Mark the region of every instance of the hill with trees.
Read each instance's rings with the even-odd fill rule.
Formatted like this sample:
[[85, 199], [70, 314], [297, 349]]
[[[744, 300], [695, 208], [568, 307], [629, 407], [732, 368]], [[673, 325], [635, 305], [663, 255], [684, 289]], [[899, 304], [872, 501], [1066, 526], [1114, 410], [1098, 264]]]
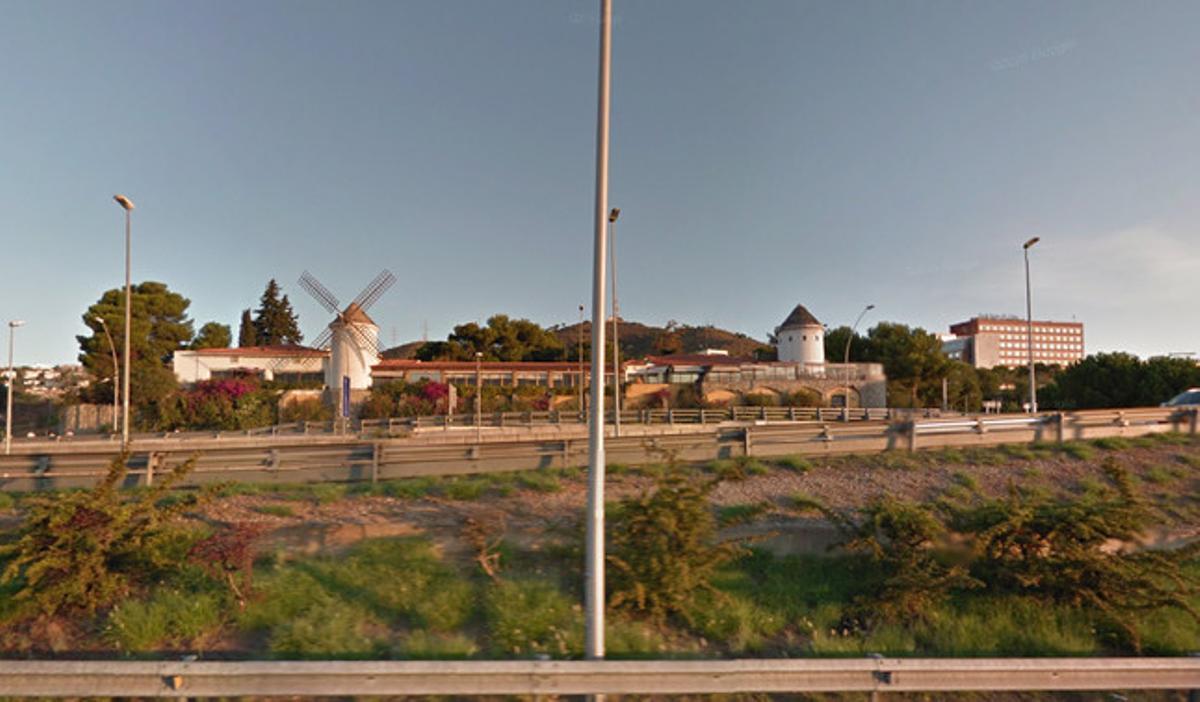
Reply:
[[[457, 326], [445, 341], [411, 342], [385, 350], [382, 356], [389, 359], [456, 360], [473, 360], [475, 351], [483, 352], [485, 360], [578, 360], [581, 335], [584, 358], [590, 354], [591, 322], [555, 325], [546, 329], [526, 319], [513, 319], [505, 315], [493, 315], [483, 327], [473, 322]], [[708, 348], [725, 350], [731, 355], [769, 360], [774, 358], [774, 349], [766, 343], [739, 332], [728, 331], [711, 325], [699, 326], [682, 325], [672, 321], [661, 327], [620, 319], [618, 332], [622, 358], [641, 358], [645, 356], [696, 353]], [[611, 325], [605, 330], [611, 347]]]

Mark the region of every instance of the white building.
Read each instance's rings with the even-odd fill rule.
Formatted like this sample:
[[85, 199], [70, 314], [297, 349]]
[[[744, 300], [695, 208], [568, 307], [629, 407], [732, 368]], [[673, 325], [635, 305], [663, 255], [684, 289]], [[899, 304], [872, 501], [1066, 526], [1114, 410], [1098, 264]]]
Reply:
[[278, 346], [267, 346], [179, 350], [174, 353], [173, 369], [177, 379], [184, 384], [248, 373], [258, 376], [267, 381], [278, 380], [285, 382], [322, 382], [330, 355], [329, 351], [293, 345]]
[[782, 362], [796, 362], [803, 363], [807, 369], [825, 364], [824, 346], [825, 327], [802, 305], [797, 305], [780, 326], [775, 329], [775, 337], [778, 360]]

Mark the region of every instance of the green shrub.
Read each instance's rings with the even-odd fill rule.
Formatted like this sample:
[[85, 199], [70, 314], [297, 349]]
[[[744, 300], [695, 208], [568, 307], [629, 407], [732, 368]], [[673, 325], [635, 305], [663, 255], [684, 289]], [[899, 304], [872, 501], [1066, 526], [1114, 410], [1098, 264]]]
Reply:
[[490, 587], [485, 596], [485, 611], [489, 635], [496, 654], [525, 655], [542, 653], [560, 656], [578, 655], [582, 651], [583, 633], [582, 613], [579, 606], [549, 582], [536, 580], [501, 580]]
[[0, 558], [10, 558], [0, 581], [22, 585], [13, 598], [47, 615], [75, 610], [89, 614], [118, 600], [138, 584], [151, 582], [161, 575], [179, 567], [187, 550], [187, 535], [176, 526], [181, 512], [198, 500], [194, 494], [188, 499], [167, 504], [160, 499], [194, 467], [194, 459], [179, 465], [162, 476], [154, 487], [125, 495], [119, 489], [127, 473], [125, 454], [113, 460], [104, 479], [91, 490], [26, 497], [27, 512], [15, 542], [0, 548]]
[[1094, 447], [1107, 451], [1126, 450], [1132, 446], [1131, 442], [1127, 439], [1123, 437], [1105, 437], [1096, 439], [1091, 442]]
[[717, 542], [717, 527], [708, 499], [719, 481], [701, 481], [693, 478], [673, 461], [657, 480], [653, 490], [621, 501], [617, 506], [609, 529], [610, 603], [613, 607], [646, 614], [660, 621], [672, 614], [682, 615], [686, 619], [694, 609], [694, 599], [703, 592], [712, 592], [711, 577], [717, 569], [740, 551], [734, 545]]
[[9, 510], [14, 508], [17, 503], [16, 499], [11, 493], [0, 491], [0, 510]]

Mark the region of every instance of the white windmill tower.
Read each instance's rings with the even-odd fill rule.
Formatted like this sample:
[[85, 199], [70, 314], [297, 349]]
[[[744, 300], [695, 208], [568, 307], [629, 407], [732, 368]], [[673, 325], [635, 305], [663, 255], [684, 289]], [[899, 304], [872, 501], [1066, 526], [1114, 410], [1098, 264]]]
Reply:
[[344, 310], [337, 298], [306, 270], [302, 275], [298, 283], [330, 313], [336, 316], [313, 344], [318, 348], [330, 348], [331, 354], [325, 373], [325, 383], [340, 416], [349, 416], [352, 392], [367, 389], [371, 384], [371, 368], [380, 361], [380, 351], [378, 338], [379, 328], [366, 312], [395, 282], [395, 275], [384, 269]]

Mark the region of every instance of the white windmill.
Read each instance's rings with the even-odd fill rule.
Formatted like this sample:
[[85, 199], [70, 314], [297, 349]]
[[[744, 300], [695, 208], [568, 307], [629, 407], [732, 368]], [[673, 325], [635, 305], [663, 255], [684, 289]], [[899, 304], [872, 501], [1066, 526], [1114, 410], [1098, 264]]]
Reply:
[[371, 382], [371, 367], [380, 361], [380, 351], [378, 338], [379, 328], [366, 312], [395, 282], [395, 275], [384, 269], [344, 310], [337, 298], [306, 270], [299, 279], [299, 284], [330, 313], [336, 316], [313, 344], [318, 348], [329, 348], [331, 352], [325, 375], [325, 383], [340, 416], [349, 416], [352, 391], [369, 389]]

